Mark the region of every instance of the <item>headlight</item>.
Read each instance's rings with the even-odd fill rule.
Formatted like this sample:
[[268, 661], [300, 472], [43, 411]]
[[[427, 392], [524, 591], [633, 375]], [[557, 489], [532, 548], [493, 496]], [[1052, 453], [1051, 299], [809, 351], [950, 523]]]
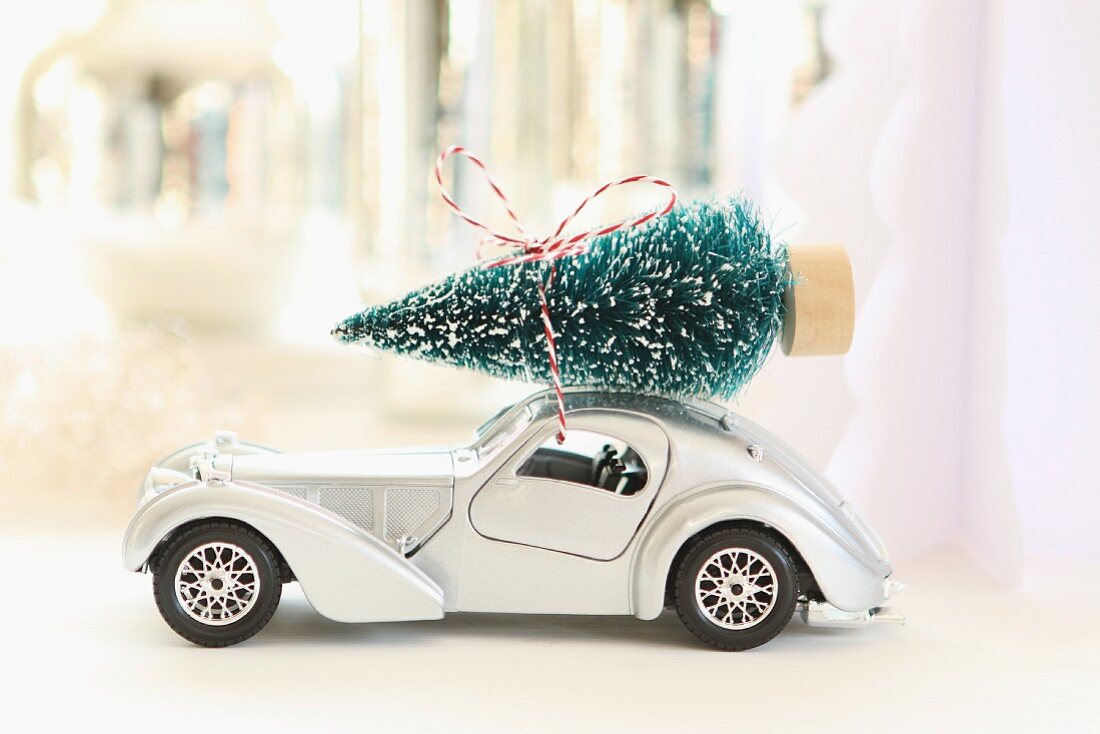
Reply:
[[139, 491], [138, 506], [140, 507], [160, 493], [170, 488], [186, 482], [192, 481], [191, 477], [181, 472], [160, 467], [153, 467], [144, 477]]
[[144, 477], [140, 485], [137, 500], [137, 506], [140, 508], [156, 494], [153, 488], [152, 473], [151, 469]]

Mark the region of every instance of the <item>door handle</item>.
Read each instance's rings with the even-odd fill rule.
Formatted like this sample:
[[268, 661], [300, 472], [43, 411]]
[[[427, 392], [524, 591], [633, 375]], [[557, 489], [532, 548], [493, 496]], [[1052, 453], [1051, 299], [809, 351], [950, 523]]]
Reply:
[[519, 483], [517, 479], [500, 478], [502, 479], [496, 479], [495, 483], [497, 486], [506, 487], [517, 487]]

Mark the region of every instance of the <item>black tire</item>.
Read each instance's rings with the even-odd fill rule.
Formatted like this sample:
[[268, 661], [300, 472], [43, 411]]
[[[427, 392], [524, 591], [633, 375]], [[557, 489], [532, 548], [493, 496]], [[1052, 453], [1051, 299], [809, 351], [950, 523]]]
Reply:
[[[747, 528], [716, 530], [698, 538], [688, 548], [675, 572], [674, 587], [675, 606], [682, 622], [691, 633], [710, 646], [727, 651], [742, 651], [763, 645], [782, 631], [791, 619], [799, 593], [794, 562], [789, 551], [780, 540], [763, 531]], [[773, 583], [771, 596], [766, 590], [750, 594], [753, 584], [742, 585], [735, 583], [743, 575], [726, 576], [730, 594], [741, 594], [742, 603], [725, 603], [720, 593], [708, 594], [711, 589], [719, 592], [719, 584], [709, 581], [710, 574], [722, 575], [712, 558], [726, 551], [739, 555], [719, 557], [722, 562], [737, 558], [750, 569], [749, 573], [765, 587], [770, 577]], [[734, 630], [720, 623], [702, 608], [703, 603], [712, 606], [713, 614], [730, 626], [743, 626]], [[697, 580], [704, 600], [698, 601], [696, 588]], [[750, 560], [754, 557], [765, 561], [771, 570], [758, 560]], [[705, 565], [707, 569], [706, 580], [701, 575]], [[752, 614], [761, 614], [757, 620]]]
[[[154, 597], [159, 611], [171, 629], [188, 641], [205, 647], [226, 647], [248, 639], [260, 631], [274, 614], [281, 597], [282, 583], [279, 556], [267, 540], [246, 525], [227, 521], [208, 521], [188, 528], [169, 541], [153, 562], [153, 581]], [[222, 598], [229, 601], [196, 602], [195, 613], [200, 615], [209, 608], [210, 622], [199, 621], [187, 611], [177, 594], [176, 576], [182, 565], [206, 544], [228, 544], [236, 549], [205, 548], [201, 555], [211, 562], [220, 553], [220, 562], [227, 563], [236, 551], [241, 553], [233, 564], [235, 576], [242, 584], [252, 585], [254, 576], [259, 583], [253, 593], [245, 586]], [[180, 579], [195, 588], [207, 583], [218, 594], [227, 586], [212, 574], [206, 581], [190, 571], [181, 574]], [[197, 561], [190, 561], [185, 568], [192, 569]]]

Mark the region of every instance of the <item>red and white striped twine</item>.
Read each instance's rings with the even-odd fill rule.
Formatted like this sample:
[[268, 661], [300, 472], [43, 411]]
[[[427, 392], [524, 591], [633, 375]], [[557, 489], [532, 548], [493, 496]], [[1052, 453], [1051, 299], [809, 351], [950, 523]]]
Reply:
[[[586, 253], [591, 239], [623, 229], [635, 227], [666, 214], [673, 208], [677, 200], [675, 189], [665, 180], [651, 176], [635, 175], [605, 183], [582, 201], [573, 212], [563, 219], [550, 236], [540, 239], [530, 236], [511, 207], [507, 197], [492, 177], [480, 158], [461, 146], [451, 146], [441, 153], [435, 162], [435, 178], [444, 201], [457, 216], [473, 226], [488, 233], [488, 243], [514, 247], [514, 253], [489, 262], [486, 266], [490, 268], [535, 261], [552, 261]], [[512, 235], [497, 232], [469, 215], [458, 206], [443, 183], [442, 164], [453, 155], [464, 156], [481, 170], [491, 190], [503, 206], [518, 234]], [[589, 203], [610, 189], [632, 183], [647, 183], [667, 189], [669, 197], [663, 208], [607, 226], [593, 228], [576, 234], [563, 234], [566, 228]], [[555, 269], [552, 263], [546, 282], [538, 285], [538, 291], [553, 387], [556, 393], [559, 425], [557, 439], [560, 444], [565, 440], [566, 425], [563, 394], [552, 322], [546, 294], [553, 282]]]

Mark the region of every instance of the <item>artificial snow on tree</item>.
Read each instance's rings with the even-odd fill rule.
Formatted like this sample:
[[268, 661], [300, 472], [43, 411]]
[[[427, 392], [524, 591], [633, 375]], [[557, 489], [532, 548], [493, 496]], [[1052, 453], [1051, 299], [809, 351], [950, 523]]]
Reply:
[[543, 383], [551, 379], [538, 287], [545, 284], [562, 384], [681, 397], [729, 398], [751, 379], [766, 359], [783, 324], [783, 294], [791, 283], [786, 246], [773, 240], [752, 205], [742, 197], [677, 205], [666, 215], [632, 229], [621, 230], [590, 240], [588, 252], [551, 262], [524, 262], [498, 267], [478, 266], [413, 292], [389, 304], [371, 307], [341, 322], [332, 332], [342, 342], [359, 343], [423, 360], [479, 370], [503, 378]]

